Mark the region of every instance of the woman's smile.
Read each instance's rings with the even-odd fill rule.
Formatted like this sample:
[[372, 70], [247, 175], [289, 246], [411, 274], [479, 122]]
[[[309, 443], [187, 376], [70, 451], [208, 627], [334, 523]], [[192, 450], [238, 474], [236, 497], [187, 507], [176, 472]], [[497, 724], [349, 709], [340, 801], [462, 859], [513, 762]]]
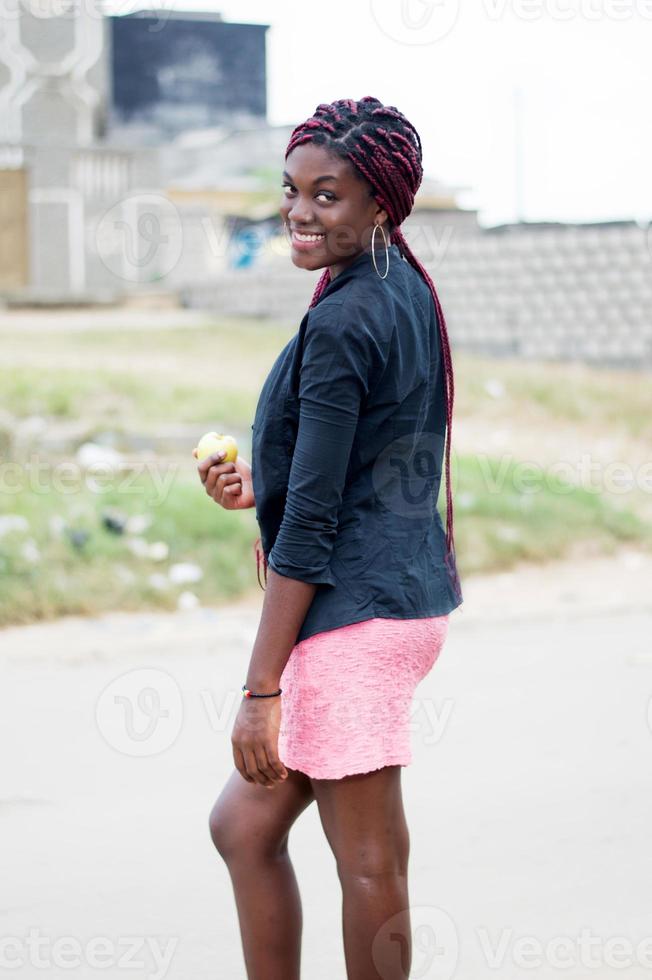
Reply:
[[299, 250], [309, 250], [321, 244], [325, 238], [325, 234], [307, 233], [296, 231], [298, 230], [292, 229], [292, 243], [293, 247]]

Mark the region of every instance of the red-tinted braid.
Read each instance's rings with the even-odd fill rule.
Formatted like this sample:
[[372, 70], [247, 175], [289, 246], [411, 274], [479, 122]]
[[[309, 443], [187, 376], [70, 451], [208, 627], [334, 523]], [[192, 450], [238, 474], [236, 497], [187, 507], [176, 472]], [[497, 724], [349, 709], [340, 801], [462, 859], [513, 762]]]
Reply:
[[[312, 117], [293, 129], [285, 155], [286, 159], [296, 146], [311, 141], [351, 162], [355, 168], [370, 184], [375, 201], [387, 211], [393, 229], [390, 238], [405, 258], [425, 280], [433, 296], [439, 328], [444, 366], [447, 407], [447, 427], [445, 448], [446, 510], [446, 562], [451, 572], [458, 598], [462, 602], [461, 588], [455, 560], [453, 507], [450, 468], [450, 458], [454, 392], [454, 377], [450, 347], [444, 314], [432, 279], [409, 247], [399, 227], [413, 208], [415, 196], [423, 177], [421, 140], [416, 129], [396, 107], [384, 105], [374, 97], [367, 96], [357, 102], [349, 99], [318, 105]], [[326, 267], [316, 286], [309, 308], [316, 304], [330, 280], [330, 271]], [[266, 582], [267, 562], [256, 542], [257, 564], [263, 559]]]
[[[447, 554], [452, 553], [454, 558], [454, 524], [450, 468], [450, 455], [454, 396], [454, 377], [450, 347], [444, 316], [434, 284], [425, 269], [410, 249], [400, 229], [396, 228], [392, 233], [391, 239], [410, 263], [422, 276], [428, 284], [434, 299], [440, 330], [441, 344], [445, 370], [447, 401], [447, 428], [445, 450], [445, 471], [447, 494], [446, 532]], [[458, 577], [455, 573], [456, 588], [459, 588]], [[451, 571], [456, 572], [455, 562]]]

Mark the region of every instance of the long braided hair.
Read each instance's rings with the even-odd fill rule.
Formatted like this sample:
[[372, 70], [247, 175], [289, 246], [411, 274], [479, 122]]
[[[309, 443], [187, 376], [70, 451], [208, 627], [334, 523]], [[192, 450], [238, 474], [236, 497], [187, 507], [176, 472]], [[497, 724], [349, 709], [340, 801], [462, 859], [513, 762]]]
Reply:
[[[285, 154], [285, 160], [294, 148], [310, 141], [351, 162], [356, 171], [370, 183], [373, 198], [387, 212], [391, 227], [390, 241], [397, 246], [401, 254], [419, 273], [429, 286], [435, 305], [439, 327], [445, 372], [447, 403], [447, 428], [445, 450], [446, 498], [446, 560], [458, 598], [462, 598], [460, 583], [455, 560], [452, 493], [450, 474], [450, 454], [454, 393], [454, 379], [450, 347], [444, 315], [433, 281], [422, 264], [410, 249], [400, 227], [413, 208], [415, 196], [423, 177], [421, 140], [416, 129], [395, 106], [385, 105], [373, 96], [365, 96], [360, 100], [344, 99], [328, 104], [319, 104], [313, 115], [293, 130]], [[331, 280], [330, 269], [326, 267], [316, 286], [309, 308], [314, 306]]]

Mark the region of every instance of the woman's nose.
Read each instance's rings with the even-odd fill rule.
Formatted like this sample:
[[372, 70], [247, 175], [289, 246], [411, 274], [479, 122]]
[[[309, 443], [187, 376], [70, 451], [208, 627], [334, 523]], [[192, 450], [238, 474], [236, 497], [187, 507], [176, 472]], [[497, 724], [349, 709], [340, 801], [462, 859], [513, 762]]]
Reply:
[[288, 212], [288, 218], [297, 224], [309, 224], [312, 220], [312, 209], [309, 202], [295, 201], [291, 206]]

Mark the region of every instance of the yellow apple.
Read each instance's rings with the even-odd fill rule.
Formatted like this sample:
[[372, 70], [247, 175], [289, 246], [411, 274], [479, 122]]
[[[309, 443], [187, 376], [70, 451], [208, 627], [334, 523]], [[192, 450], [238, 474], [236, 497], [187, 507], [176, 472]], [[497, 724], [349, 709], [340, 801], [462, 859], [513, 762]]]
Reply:
[[232, 436], [215, 432], [208, 432], [203, 435], [199, 441], [195, 450], [197, 460], [200, 461], [217, 452], [224, 451], [226, 454], [222, 462], [235, 462], [238, 452], [236, 440]]

